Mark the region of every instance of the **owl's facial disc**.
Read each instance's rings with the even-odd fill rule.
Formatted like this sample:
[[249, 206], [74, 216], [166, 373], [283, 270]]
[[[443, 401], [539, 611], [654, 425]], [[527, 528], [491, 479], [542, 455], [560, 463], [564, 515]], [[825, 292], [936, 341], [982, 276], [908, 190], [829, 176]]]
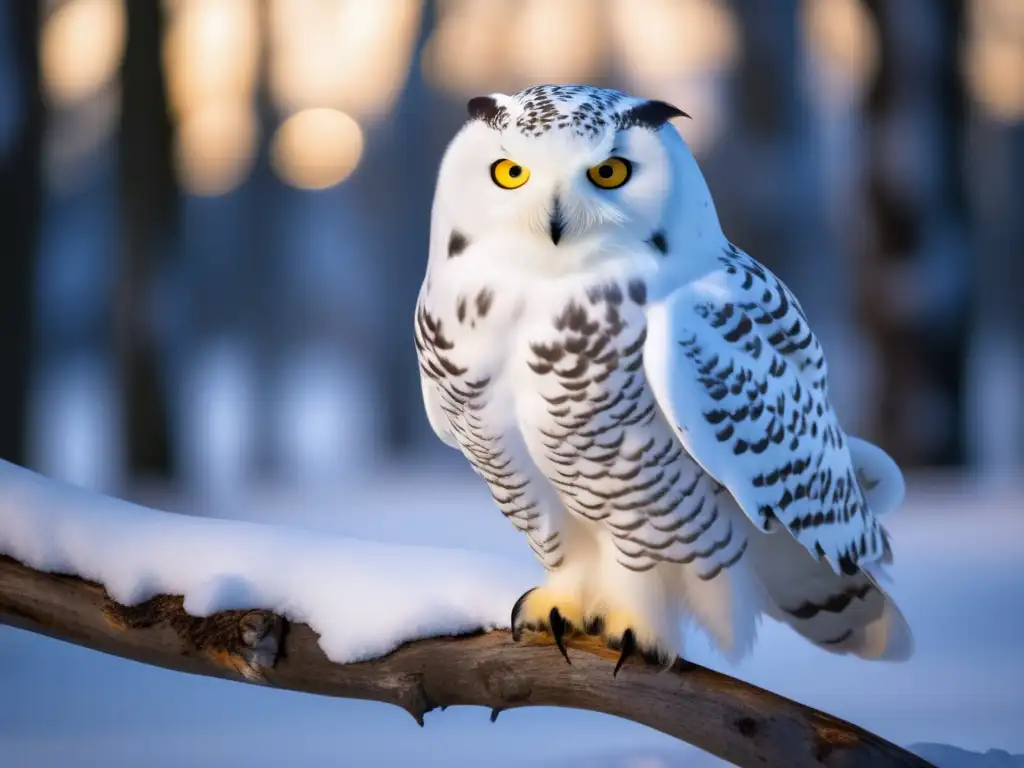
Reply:
[[552, 243], [557, 246], [565, 235], [581, 235], [602, 222], [607, 223], [615, 218], [611, 211], [617, 211], [615, 196], [609, 193], [622, 187], [628, 182], [632, 174], [632, 162], [622, 157], [612, 156], [596, 164], [574, 170], [554, 189], [548, 206], [547, 229]]
[[[479, 247], [481, 258], [488, 254], [546, 273], [567, 273], [635, 253], [645, 257], [651, 246], [644, 244], [664, 225], [667, 216], [678, 222], [683, 213], [710, 210], [703, 182], [678, 132], [662, 130], [668, 120], [683, 113], [660, 101], [641, 101], [617, 92], [581, 86], [538, 86], [513, 95], [493, 94], [472, 99], [467, 106], [469, 120], [445, 153], [436, 196], [445, 231], [454, 229]], [[716, 223], [712, 211], [707, 231]]]
[[[535, 231], [545, 236], [555, 247], [564, 240], [573, 241], [601, 224], [617, 224], [623, 222], [621, 190], [633, 176], [633, 162], [618, 154], [610, 142], [596, 152], [572, 152], [534, 155], [524, 151], [530, 166], [540, 169], [535, 175], [524, 163], [503, 156], [488, 165], [492, 183], [507, 195], [510, 207], [517, 209], [534, 210]], [[535, 182], [526, 188], [532, 177]], [[608, 157], [608, 150], [615, 152]]]

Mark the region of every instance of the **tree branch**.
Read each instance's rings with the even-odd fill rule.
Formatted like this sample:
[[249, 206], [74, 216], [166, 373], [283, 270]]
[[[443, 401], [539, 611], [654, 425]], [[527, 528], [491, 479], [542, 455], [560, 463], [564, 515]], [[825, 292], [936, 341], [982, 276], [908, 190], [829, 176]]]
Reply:
[[377, 660], [341, 665], [330, 662], [319, 648], [314, 630], [264, 611], [227, 611], [202, 619], [185, 614], [180, 597], [158, 596], [132, 608], [114, 603], [99, 585], [74, 577], [39, 572], [0, 555], [0, 622], [128, 659], [185, 672], [331, 696], [379, 701], [404, 707], [422, 725], [425, 712], [452, 705], [476, 705], [492, 708], [492, 719], [502, 710], [525, 706], [560, 706], [611, 714], [655, 728], [740, 766], [923, 767], [931, 764], [861, 728], [749, 684], [699, 666], [678, 664], [665, 673], [636, 661], [628, 662], [617, 678], [611, 677], [616, 656], [596, 641], [580, 639], [570, 645], [572, 666], [567, 665], [544, 634], [517, 643], [504, 631], [414, 641]]

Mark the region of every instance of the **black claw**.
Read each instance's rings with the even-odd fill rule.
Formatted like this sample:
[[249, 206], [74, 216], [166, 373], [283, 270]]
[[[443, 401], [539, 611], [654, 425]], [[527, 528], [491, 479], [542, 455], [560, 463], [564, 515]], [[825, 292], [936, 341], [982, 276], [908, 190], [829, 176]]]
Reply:
[[557, 607], [553, 607], [549, 614], [549, 620], [551, 633], [557, 646], [567, 663], [571, 664], [564, 642], [564, 636], [567, 626], [567, 624], [561, 615]]
[[490, 722], [493, 723], [497, 721], [499, 714], [504, 710], [501, 708], [492, 708], [490, 715]]
[[613, 672], [613, 678], [617, 675], [624, 662], [636, 651], [636, 644], [634, 632], [629, 628], [623, 633], [620, 645], [620, 654]]
[[517, 626], [517, 619], [527, 598], [537, 588], [533, 588], [524, 593], [516, 602], [512, 608], [511, 615], [510, 625], [514, 642], [519, 642], [521, 635], [521, 627]]

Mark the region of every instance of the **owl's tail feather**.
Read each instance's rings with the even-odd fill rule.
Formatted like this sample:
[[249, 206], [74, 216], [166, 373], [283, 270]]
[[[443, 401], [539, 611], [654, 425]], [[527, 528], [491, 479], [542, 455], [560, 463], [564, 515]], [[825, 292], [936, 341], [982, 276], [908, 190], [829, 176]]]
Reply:
[[839, 654], [852, 654], [868, 660], [902, 661], [912, 657], [914, 641], [909, 625], [896, 605], [870, 574], [862, 572], [849, 576], [836, 574], [825, 561], [817, 561], [795, 539], [782, 530], [754, 537], [751, 543], [753, 565], [767, 594], [766, 613], [825, 650]]

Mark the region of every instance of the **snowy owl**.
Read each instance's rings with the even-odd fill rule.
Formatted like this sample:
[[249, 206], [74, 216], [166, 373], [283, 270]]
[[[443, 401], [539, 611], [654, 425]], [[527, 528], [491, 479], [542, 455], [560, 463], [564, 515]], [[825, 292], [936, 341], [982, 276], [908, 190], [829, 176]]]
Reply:
[[685, 656], [681, 641], [692, 620], [732, 661], [752, 649], [761, 613], [785, 623], [821, 649], [872, 659], [905, 660], [913, 651], [911, 629], [876, 579], [893, 556], [880, 517], [900, 504], [905, 488], [901, 470], [879, 447], [845, 434], [829, 404], [826, 358], [798, 301], [778, 277], [725, 238], [703, 173], [670, 118], [686, 115], [672, 105], [595, 87], [543, 85], [469, 100], [469, 119], [450, 143], [441, 161], [433, 205], [428, 263], [415, 310], [414, 329], [426, 413], [437, 436], [461, 452], [487, 484], [499, 509], [525, 537], [546, 570], [545, 583], [525, 593], [511, 610], [514, 637], [526, 630], [550, 632], [568, 661], [564, 640], [574, 632], [598, 635], [620, 655], [615, 670], [633, 653], [664, 664]]

